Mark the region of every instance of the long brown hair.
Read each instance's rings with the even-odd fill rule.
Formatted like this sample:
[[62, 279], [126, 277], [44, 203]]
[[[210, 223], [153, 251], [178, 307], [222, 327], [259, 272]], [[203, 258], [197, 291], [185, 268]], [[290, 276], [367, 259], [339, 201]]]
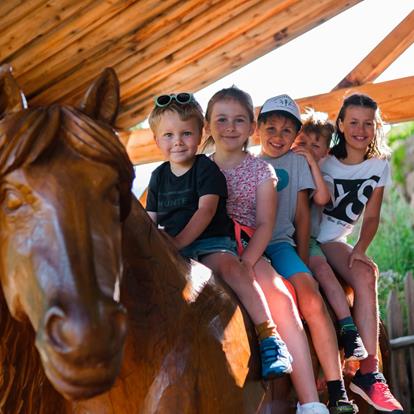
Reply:
[[330, 151], [330, 153], [339, 159], [343, 159], [347, 157], [346, 143], [344, 134], [340, 130], [339, 123], [344, 121], [346, 111], [349, 106], [355, 106], [373, 109], [375, 112], [376, 132], [374, 138], [370, 144], [365, 155], [365, 159], [377, 157], [378, 158], [387, 158], [390, 154], [390, 150], [385, 141], [385, 136], [383, 128], [383, 124], [377, 102], [367, 95], [361, 94], [352, 94], [344, 100], [341, 108], [338, 114], [335, 125], [335, 132], [333, 140], [333, 146]]

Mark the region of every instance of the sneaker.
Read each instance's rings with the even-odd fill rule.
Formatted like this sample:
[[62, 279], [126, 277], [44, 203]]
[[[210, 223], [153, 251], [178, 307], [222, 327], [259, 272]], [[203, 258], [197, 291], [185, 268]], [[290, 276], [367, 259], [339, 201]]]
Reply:
[[327, 407], [323, 404], [319, 402], [309, 402], [311, 403], [299, 404], [298, 402], [297, 407], [296, 414], [329, 414]]
[[365, 348], [361, 338], [357, 330], [350, 329], [352, 330], [341, 330], [340, 335], [340, 341], [341, 345], [344, 349], [344, 354], [345, 360], [362, 360], [368, 357], [368, 353]]
[[332, 414], [354, 414], [358, 413], [359, 410], [356, 404], [353, 403], [353, 401], [340, 400], [335, 403], [335, 405], [329, 406], [329, 413]]
[[403, 409], [400, 403], [395, 398], [390, 391], [383, 374], [379, 372], [370, 373], [362, 375], [358, 370], [350, 385], [350, 390], [359, 395], [378, 411], [389, 412], [396, 414], [403, 414]]
[[290, 374], [292, 371], [292, 358], [284, 342], [280, 339], [274, 336], [270, 336], [260, 341], [260, 346], [262, 369], [262, 377], [266, 380], [282, 376], [286, 374]]

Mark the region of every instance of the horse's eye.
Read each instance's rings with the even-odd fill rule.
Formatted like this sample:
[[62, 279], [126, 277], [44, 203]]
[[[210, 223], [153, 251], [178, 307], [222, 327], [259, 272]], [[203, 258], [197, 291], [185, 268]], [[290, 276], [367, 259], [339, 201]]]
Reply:
[[8, 190], [5, 196], [4, 202], [3, 204], [6, 210], [11, 212], [15, 211], [20, 208], [23, 204], [24, 202], [20, 194], [19, 195], [16, 191]]
[[108, 193], [108, 199], [112, 205], [119, 206], [120, 201], [119, 190], [118, 186], [114, 186], [116, 185], [112, 186]]

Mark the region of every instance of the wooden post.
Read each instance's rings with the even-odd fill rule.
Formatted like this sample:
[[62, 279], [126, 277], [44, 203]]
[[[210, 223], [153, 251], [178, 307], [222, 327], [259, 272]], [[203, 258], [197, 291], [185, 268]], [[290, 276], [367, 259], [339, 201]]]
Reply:
[[[406, 361], [405, 356], [406, 350], [404, 349], [395, 349], [391, 354], [391, 380], [392, 378], [391, 384], [393, 393], [403, 406], [407, 413], [409, 412], [410, 402], [410, 397], [408, 379]], [[393, 289], [388, 297], [387, 310], [387, 322], [389, 335], [391, 339], [401, 337], [404, 335], [403, 328], [403, 322], [401, 306], [398, 299], [397, 292]]]
[[[410, 336], [414, 335], [414, 282], [412, 273], [408, 272], [405, 279], [405, 295], [407, 306], [408, 323], [407, 326], [407, 335]], [[410, 366], [412, 382], [411, 387], [411, 392], [414, 396], [414, 348], [412, 345], [409, 349], [410, 361], [409, 366]]]

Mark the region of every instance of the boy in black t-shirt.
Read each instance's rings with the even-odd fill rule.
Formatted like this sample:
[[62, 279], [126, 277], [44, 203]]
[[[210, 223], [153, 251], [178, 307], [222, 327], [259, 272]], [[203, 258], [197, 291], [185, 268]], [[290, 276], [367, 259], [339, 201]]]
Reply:
[[234, 247], [232, 223], [226, 212], [227, 187], [225, 178], [214, 162], [204, 155], [195, 155], [201, 139], [204, 122], [201, 108], [190, 94], [183, 93], [176, 95], [163, 95], [157, 98], [156, 105], [150, 116], [150, 124], [157, 144], [167, 161], [158, 167], [152, 174], [149, 186], [146, 209], [151, 218], [171, 236], [176, 247], [184, 256], [199, 259], [208, 253], [225, 252], [236, 255], [236, 251]]
[[260, 344], [262, 365], [262, 375], [265, 380], [291, 372], [291, 357], [283, 341], [279, 340], [265, 297], [250, 268], [237, 257], [232, 223], [226, 212], [227, 187], [225, 178], [215, 163], [203, 155], [195, 155], [201, 140], [204, 123], [202, 111], [192, 94], [181, 93], [157, 96], [155, 106], [150, 115], [149, 122], [157, 145], [167, 160], [152, 173], [148, 193], [146, 209], [153, 221], [167, 232], [182, 255], [203, 262], [208, 256], [208, 266], [233, 289], [245, 307], [255, 325]]

